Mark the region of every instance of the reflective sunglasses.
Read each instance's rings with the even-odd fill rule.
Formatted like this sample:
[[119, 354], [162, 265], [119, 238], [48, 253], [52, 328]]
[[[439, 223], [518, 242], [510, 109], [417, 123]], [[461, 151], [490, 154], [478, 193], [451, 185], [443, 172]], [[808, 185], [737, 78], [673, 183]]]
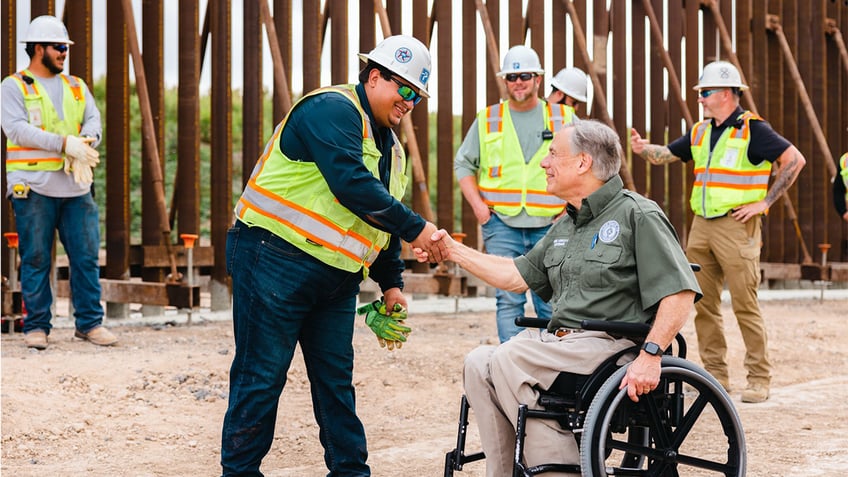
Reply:
[[401, 96], [404, 101], [412, 101], [415, 106], [420, 102], [423, 97], [420, 93], [416, 92], [413, 88], [400, 82], [399, 80], [394, 77], [389, 78], [398, 85], [397, 93]]
[[699, 92], [700, 97], [702, 98], [706, 98], [718, 92], [722, 91], [722, 89], [712, 89], [710, 90], [703, 90]]
[[66, 44], [52, 44], [48, 46], [50, 46], [55, 50], [60, 53], [64, 53], [69, 50], [69, 46]]
[[528, 81], [537, 76], [535, 73], [524, 72], [526, 73], [511, 73], [506, 75], [505, 78], [507, 82], [514, 82], [519, 78], [523, 81]]

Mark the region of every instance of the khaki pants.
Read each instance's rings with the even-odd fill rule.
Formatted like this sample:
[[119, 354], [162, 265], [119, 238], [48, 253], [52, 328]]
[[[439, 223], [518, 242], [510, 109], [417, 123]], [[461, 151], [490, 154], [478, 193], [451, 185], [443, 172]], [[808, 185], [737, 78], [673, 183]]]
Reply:
[[[481, 346], [469, 353], [465, 361], [464, 378], [465, 392], [478, 424], [482, 446], [486, 457], [487, 477], [502, 477], [512, 475], [514, 455], [516, 424], [519, 404], [528, 404], [530, 409], [541, 409], [537, 404], [539, 394], [534, 385], [547, 390], [561, 371], [590, 374], [608, 357], [635, 344], [626, 339], [614, 339], [602, 332], [586, 332], [570, 334], [560, 338], [544, 331], [528, 328], [500, 346]], [[525, 460], [529, 466], [552, 462], [579, 464], [579, 449], [572, 433], [564, 430], [554, 420], [529, 419], [526, 428]]]
[[723, 330], [723, 321], [720, 309], [722, 289], [726, 280], [731, 297], [732, 306], [746, 349], [744, 364], [749, 384], [758, 383], [769, 385], [771, 367], [768, 357], [766, 328], [760, 311], [757, 292], [760, 281], [761, 218], [757, 216], [743, 224], [729, 216], [709, 220], [696, 215], [692, 225], [687, 246], [687, 256], [690, 261], [701, 265], [701, 270], [696, 275], [704, 297], [695, 304], [696, 316], [694, 321], [698, 338], [699, 352], [705, 368], [723, 384], [729, 383], [729, 374], [726, 360], [727, 346]]

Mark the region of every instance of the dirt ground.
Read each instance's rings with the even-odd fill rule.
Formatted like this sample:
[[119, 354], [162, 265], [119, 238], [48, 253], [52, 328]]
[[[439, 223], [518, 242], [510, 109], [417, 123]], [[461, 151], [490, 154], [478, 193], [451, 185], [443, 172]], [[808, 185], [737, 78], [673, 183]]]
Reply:
[[[121, 340], [118, 346], [103, 349], [73, 338], [70, 328], [54, 328], [49, 349], [41, 352], [24, 348], [22, 334], [2, 335], [2, 475], [7, 476], [219, 476], [220, 427], [227, 403], [228, 369], [234, 352], [231, 325], [226, 319], [206, 320], [195, 314], [193, 325], [122, 325], [116, 319], [108, 323]], [[768, 323], [774, 371], [772, 398], [764, 404], [741, 404], [738, 396], [745, 384], [741, 338], [729, 309], [725, 306], [726, 328], [731, 346], [731, 386], [747, 436], [749, 476], [842, 476], [848, 466], [848, 404], [848, 351], [844, 350], [848, 331], [848, 300], [797, 299], [790, 301], [763, 301], [763, 309]], [[461, 389], [461, 368], [464, 355], [479, 344], [495, 340], [494, 311], [416, 314], [413, 302], [409, 324], [415, 328], [407, 345], [393, 353], [381, 348], [363, 322], [357, 327], [355, 377], [359, 413], [368, 433], [371, 468], [375, 476], [442, 476], [445, 453], [454, 447]], [[327, 475], [311, 410], [308, 381], [298, 354], [282, 397], [274, 445], [262, 465], [269, 477]], [[683, 331], [691, 348], [690, 359], [698, 361], [692, 320]], [[484, 463], [470, 463], [457, 476], [483, 476]], [[476, 429], [471, 421], [468, 452], [476, 451]]]

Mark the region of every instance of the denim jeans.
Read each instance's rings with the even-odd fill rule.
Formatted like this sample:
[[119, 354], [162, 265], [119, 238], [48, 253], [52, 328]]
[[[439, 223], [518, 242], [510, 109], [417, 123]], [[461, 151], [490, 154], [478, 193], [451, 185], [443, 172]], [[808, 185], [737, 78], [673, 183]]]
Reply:
[[[508, 226], [493, 213], [489, 221], [482, 225], [482, 233], [486, 252], [495, 255], [513, 258], [526, 254], [549, 230], [550, 226], [538, 228], [516, 228]], [[502, 344], [523, 329], [514, 324], [514, 318], [524, 315], [525, 305], [527, 301], [526, 294], [509, 292], [497, 288], [496, 295], [496, 317], [499, 339]], [[552, 310], [552, 306], [531, 291], [532, 300], [537, 318], [550, 319]]]
[[76, 329], [84, 333], [102, 324], [103, 308], [100, 302], [101, 294], [98, 254], [100, 242], [98, 209], [90, 193], [71, 198], [52, 198], [31, 191], [26, 199], [11, 198], [19, 237], [19, 251], [21, 259], [20, 275], [23, 300], [27, 311], [23, 332], [42, 330], [49, 334], [51, 327], [51, 308], [53, 297], [49, 282], [52, 253], [56, 229], [69, 260], [70, 272], [70, 284]]
[[329, 476], [369, 476], [364, 428], [355, 411], [355, 391], [352, 383], [355, 306], [362, 274], [342, 271], [318, 261], [267, 230], [237, 222], [228, 232], [226, 251], [228, 273], [232, 276], [235, 353], [230, 372], [229, 403], [223, 422], [221, 460], [224, 476], [261, 476], [260, 463], [272, 445], [279, 401], [296, 346], [300, 344], [311, 389], [313, 412], [319, 427], [319, 435]]

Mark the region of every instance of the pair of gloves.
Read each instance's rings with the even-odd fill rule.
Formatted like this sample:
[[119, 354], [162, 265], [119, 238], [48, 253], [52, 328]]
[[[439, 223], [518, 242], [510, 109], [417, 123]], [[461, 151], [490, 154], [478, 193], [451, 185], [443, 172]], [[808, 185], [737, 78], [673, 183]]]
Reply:
[[73, 174], [74, 180], [77, 184], [91, 184], [93, 181], [93, 168], [99, 164], [99, 152], [90, 145], [96, 138], [71, 136], [70, 135], [65, 137], [65, 155], [64, 170], [66, 174]]
[[362, 306], [357, 309], [357, 314], [365, 314], [365, 319], [366, 323], [375, 334], [381, 347], [387, 347], [391, 352], [396, 346], [399, 350], [412, 329], [404, 325], [404, 321], [407, 317], [407, 312], [405, 308], [399, 304], [395, 304], [391, 312], [387, 312], [387, 308], [383, 298]]

